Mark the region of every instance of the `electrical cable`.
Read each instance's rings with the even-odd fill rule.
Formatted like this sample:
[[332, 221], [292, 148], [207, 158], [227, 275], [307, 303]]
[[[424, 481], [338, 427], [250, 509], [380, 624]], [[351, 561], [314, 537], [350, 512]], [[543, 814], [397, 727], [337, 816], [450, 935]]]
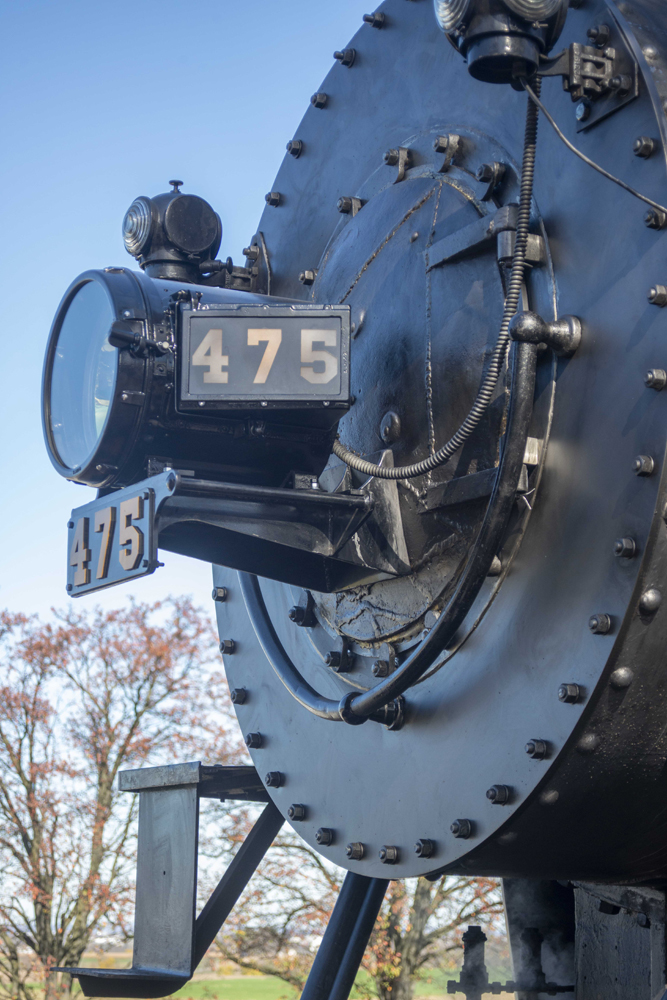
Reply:
[[[509, 340], [509, 325], [518, 309], [524, 278], [529, 227], [531, 214], [538, 118], [537, 108], [529, 99], [527, 113], [515, 248], [499, 336], [487, 370], [476, 398], [467, 416], [457, 431], [444, 446], [424, 460], [412, 465], [386, 468], [370, 462], [351, 452], [336, 438], [333, 445], [333, 453], [351, 468], [365, 475], [382, 479], [399, 480], [410, 479], [425, 475], [448, 462], [474, 432], [482, 419], [492, 399], [506, 357]], [[538, 79], [537, 87], [539, 93], [540, 83]]]
[[667, 216], [667, 208], [643, 195], [631, 186], [615, 176], [593, 161], [569, 141], [557, 124], [538, 96], [523, 78], [521, 82], [526, 92], [537, 108], [541, 111], [556, 133], [569, 150], [589, 166], [606, 178], [616, 184], [635, 197]]

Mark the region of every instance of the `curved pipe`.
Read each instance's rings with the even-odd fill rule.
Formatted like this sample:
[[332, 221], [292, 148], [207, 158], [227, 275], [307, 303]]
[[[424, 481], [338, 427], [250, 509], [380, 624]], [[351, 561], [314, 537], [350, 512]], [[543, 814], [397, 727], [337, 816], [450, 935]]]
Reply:
[[262, 648], [277, 675], [296, 700], [313, 714], [331, 721], [344, 721], [354, 724], [369, 718], [390, 725], [399, 711], [394, 702], [427, 671], [435, 658], [445, 649], [464, 620], [479, 592], [499, 547], [511, 513], [522, 467], [534, 396], [537, 349], [535, 345], [514, 342], [510, 350], [511, 387], [506, 435], [494, 488], [474, 549], [464, 569], [454, 595], [435, 626], [415, 651], [393, 675], [361, 695], [348, 694], [340, 703], [322, 696], [305, 681], [285, 651], [270, 620], [257, 577], [239, 572], [241, 589], [252, 625]]

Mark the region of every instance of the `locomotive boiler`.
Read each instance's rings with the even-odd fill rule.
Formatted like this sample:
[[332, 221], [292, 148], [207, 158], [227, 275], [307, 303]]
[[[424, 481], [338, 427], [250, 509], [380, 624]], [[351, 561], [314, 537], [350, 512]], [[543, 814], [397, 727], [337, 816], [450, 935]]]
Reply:
[[[67, 591], [76, 597], [155, 571], [160, 548], [211, 562], [220, 641], [235, 710], [255, 767], [227, 768], [191, 763], [124, 773], [120, 786], [141, 796], [134, 962], [130, 971], [74, 969], [87, 996], [167, 996], [188, 980], [285, 819], [313, 849], [349, 872], [303, 995], [309, 1000], [346, 1000], [389, 879], [465, 874], [502, 876], [515, 970], [511, 984], [487, 983], [481, 931], [468, 930], [462, 978], [449, 986], [472, 999], [491, 989], [534, 999], [572, 991], [579, 1000], [653, 1000], [666, 995], [665, 889], [667, 874], [667, 498], [664, 463], [667, 434], [667, 182], [667, 7], [653, 0], [434, 0], [385, 0], [335, 59], [293, 137], [241, 266], [218, 258], [223, 225], [211, 206], [173, 181], [171, 192], [135, 200], [122, 223], [126, 248], [139, 265], [84, 272], [70, 286], [56, 314], [45, 360], [43, 407], [46, 443], [56, 471], [99, 492], [69, 519]], [[197, 810], [202, 795], [266, 803], [256, 826], [202, 912], [195, 918]]]

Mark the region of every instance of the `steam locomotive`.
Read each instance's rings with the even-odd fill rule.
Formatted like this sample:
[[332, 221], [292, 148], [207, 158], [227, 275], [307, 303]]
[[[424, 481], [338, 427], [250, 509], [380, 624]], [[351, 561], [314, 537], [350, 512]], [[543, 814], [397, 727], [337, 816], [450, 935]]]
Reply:
[[[525, 1000], [571, 992], [580, 1000], [650, 1000], [666, 996], [667, 760], [666, 579], [667, 298], [665, 144], [667, 137], [667, 6], [652, 0], [434, 0], [385, 0], [341, 51], [291, 141], [242, 265], [218, 258], [223, 224], [211, 206], [173, 181], [169, 193], [135, 199], [122, 224], [126, 248], [139, 265], [85, 272], [71, 284], [56, 314], [44, 364], [43, 411], [47, 449], [58, 473], [99, 492], [69, 520], [67, 588], [73, 598], [156, 571], [159, 548], [211, 562], [221, 649], [239, 722], [255, 767], [221, 768], [196, 762], [124, 773], [120, 787], [141, 795], [134, 958], [130, 971], [74, 969], [86, 996], [159, 997], [177, 991], [190, 977], [285, 818], [312, 848], [349, 872], [303, 995], [308, 1000], [347, 999], [389, 880], [459, 874], [502, 876], [515, 971], [512, 983], [488, 984], [480, 930], [468, 930], [463, 971], [450, 988], [473, 1000], [486, 992], [515, 992]], [[195, 918], [197, 816], [201, 796], [265, 803], [256, 826], [202, 912]]]

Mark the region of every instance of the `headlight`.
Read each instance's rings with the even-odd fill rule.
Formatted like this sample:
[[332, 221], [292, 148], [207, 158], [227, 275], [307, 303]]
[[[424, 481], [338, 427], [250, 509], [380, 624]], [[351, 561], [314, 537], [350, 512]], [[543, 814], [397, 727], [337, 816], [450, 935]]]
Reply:
[[472, 0], [434, 0], [434, 5], [436, 17], [439, 25], [443, 31], [450, 31], [458, 27], [464, 22], [472, 4]]
[[349, 307], [288, 303], [268, 297], [211, 286], [190, 285], [120, 268], [86, 272], [71, 284], [55, 316], [46, 353], [43, 384], [43, 423], [47, 447], [54, 466], [65, 478], [96, 487], [126, 486], [170, 467], [199, 478], [279, 486], [294, 472], [318, 476], [330, 454], [336, 422], [349, 407]]
[[143, 196], [136, 199], [125, 214], [122, 227], [123, 238], [126, 249], [133, 256], [138, 258], [147, 247], [151, 235], [152, 221], [151, 201]]

